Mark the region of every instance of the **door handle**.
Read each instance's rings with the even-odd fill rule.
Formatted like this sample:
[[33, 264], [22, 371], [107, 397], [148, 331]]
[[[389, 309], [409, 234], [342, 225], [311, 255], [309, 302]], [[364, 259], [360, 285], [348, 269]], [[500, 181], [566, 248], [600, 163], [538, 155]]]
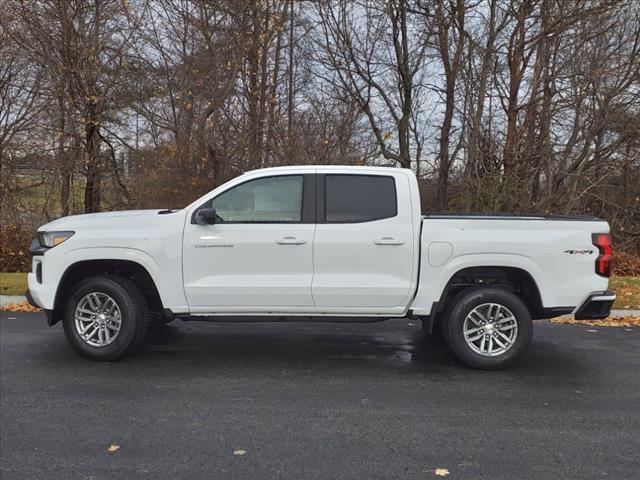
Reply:
[[292, 236], [287, 236], [276, 239], [276, 243], [282, 245], [297, 245], [306, 244], [306, 239]]
[[381, 238], [374, 240], [374, 244], [379, 245], [402, 245], [406, 242], [402, 239], [399, 239], [391, 237], [381, 237]]

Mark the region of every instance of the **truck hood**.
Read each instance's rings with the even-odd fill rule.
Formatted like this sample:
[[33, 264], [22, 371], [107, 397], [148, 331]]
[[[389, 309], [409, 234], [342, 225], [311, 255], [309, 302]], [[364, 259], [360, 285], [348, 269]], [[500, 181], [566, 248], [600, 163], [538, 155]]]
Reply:
[[[155, 209], [153, 210], [134, 210], [74, 215], [60, 218], [39, 227], [37, 231], [48, 231], [75, 230], [85, 228], [103, 228], [109, 225], [120, 225], [126, 223], [135, 226], [140, 226], [140, 222], [145, 223], [145, 220], [155, 220], [163, 215], [158, 213], [164, 210]], [[168, 216], [175, 215], [178, 211], [165, 214]]]

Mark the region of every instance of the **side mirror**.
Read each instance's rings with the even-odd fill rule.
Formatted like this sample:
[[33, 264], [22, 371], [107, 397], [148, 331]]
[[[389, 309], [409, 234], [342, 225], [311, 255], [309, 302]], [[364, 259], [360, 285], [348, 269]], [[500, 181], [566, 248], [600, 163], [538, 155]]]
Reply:
[[217, 217], [215, 208], [200, 208], [196, 213], [194, 219], [195, 223], [201, 225], [212, 225], [216, 223], [216, 219]]

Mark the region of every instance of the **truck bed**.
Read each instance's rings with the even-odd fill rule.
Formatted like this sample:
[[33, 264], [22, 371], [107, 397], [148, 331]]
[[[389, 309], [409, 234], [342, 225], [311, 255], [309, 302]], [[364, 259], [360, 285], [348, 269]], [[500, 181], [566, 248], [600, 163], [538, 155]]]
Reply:
[[462, 219], [485, 220], [540, 220], [563, 221], [587, 221], [600, 222], [605, 221], [595, 216], [581, 215], [544, 214], [532, 214], [492, 213], [488, 214], [484, 213], [431, 213], [421, 215], [425, 219]]
[[438, 301], [447, 282], [458, 272], [468, 268], [487, 266], [498, 266], [526, 272], [537, 284], [543, 307], [569, 309], [580, 305], [591, 292], [607, 290], [608, 278], [595, 274], [595, 262], [599, 253], [592, 241], [592, 234], [609, 233], [609, 227], [606, 222], [590, 216], [487, 214], [445, 214], [435, 213], [422, 216], [420, 269], [417, 293], [413, 309], [420, 314], [429, 314], [431, 302]]

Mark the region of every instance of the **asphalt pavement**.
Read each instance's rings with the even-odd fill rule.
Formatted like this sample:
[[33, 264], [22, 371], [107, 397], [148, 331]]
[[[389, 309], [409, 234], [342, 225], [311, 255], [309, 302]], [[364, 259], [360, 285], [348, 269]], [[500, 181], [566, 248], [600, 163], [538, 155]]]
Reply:
[[206, 478], [211, 479], [425, 479], [434, 478], [463, 479], [640, 479], [640, 329], [587, 327], [536, 322], [532, 346], [524, 359], [511, 369], [499, 372], [474, 371], [456, 362], [438, 340], [424, 341], [418, 323], [402, 319], [372, 324], [216, 324], [175, 322], [151, 334], [144, 351], [124, 361], [100, 364], [79, 358], [66, 343], [60, 324], [48, 329], [42, 314], [1, 313], [0, 318], [0, 479]]

